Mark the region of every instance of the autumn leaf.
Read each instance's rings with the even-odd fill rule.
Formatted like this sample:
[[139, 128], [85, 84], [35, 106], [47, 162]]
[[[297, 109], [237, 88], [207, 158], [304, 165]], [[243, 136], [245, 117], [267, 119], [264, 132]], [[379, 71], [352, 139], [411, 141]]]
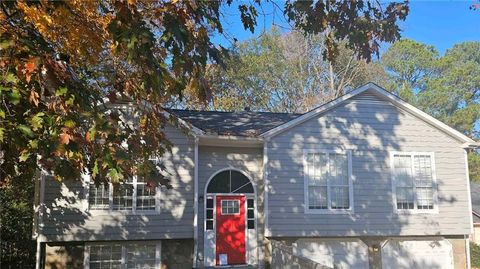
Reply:
[[71, 137], [68, 133], [64, 132], [63, 133], [59, 135], [59, 142], [62, 144], [68, 145], [71, 139]]
[[32, 74], [35, 70], [36, 69], [36, 65], [34, 61], [34, 59], [30, 59], [27, 63], [25, 63], [23, 72], [25, 75], [27, 83], [29, 83], [31, 79]]
[[39, 95], [35, 90], [31, 90], [29, 98], [29, 101], [37, 107], [38, 107], [39, 101]]

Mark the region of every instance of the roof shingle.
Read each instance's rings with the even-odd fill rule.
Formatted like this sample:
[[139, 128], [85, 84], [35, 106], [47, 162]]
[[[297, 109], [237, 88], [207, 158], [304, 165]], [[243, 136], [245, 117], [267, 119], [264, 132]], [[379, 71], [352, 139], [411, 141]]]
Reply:
[[302, 114], [264, 112], [249, 112], [251, 111], [233, 112], [205, 111], [170, 109], [169, 109], [168, 111], [178, 117], [198, 128], [208, 134], [240, 136], [251, 137], [255, 137], [269, 130], [294, 119]]

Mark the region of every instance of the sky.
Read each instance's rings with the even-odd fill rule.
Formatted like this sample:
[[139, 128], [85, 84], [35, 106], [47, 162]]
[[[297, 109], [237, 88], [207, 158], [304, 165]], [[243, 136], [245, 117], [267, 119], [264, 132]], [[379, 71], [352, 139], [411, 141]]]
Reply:
[[[439, 51], [441, 55], [455, 44], [466, 41], [480, 41], [480, 10], [475, 11], [468, 8], [473, 4], [480, 2], [472, 0], [468, 1], [417, 1], [410, 1], [410, 12], [405, 22], [400, 23], [402, 38], [408, 38], [434, 46]], [[226, 37], [220, 36], [216, 36], [214, 40], [224, 46], [231, 46], [233, 36], [240, 41], [257, 36], [272, 26], [272, 23], [278, 25], [285, 31], [291, 28], [285, 20], [280, 9], [284, 2], [278, 1], [273, 4], [267, 3], [263, 5], [263, 12], [265, 16], [260, 15], [257, 21], [258, 25], [254, 34], [244, 29], [239, 18], [239, 14], [237, 6], [226, 7], [223, 11], [224, 17], [223, 21], [226, 31], [232, 35]], [[384, 51], [388, 48], [389, 44], [383, 44], [381, 50]]]

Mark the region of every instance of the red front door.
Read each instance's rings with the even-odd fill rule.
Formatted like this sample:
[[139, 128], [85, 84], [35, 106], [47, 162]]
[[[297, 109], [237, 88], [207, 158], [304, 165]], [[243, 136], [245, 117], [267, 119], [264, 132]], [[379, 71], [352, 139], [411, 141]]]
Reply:
[[225, 265], [225, 260], [227, 265], [241, 264], [245, 264], [246, 259], [245, 236], [245, 196], [217, 196], [216, 201], [216, 265]]

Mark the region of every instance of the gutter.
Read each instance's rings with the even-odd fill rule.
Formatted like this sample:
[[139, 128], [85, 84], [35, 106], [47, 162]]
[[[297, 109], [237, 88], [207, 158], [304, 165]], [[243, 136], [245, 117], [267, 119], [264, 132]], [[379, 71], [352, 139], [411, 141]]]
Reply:
[[473, 141], [475, 142], [467, 142], [462, 144], [462, 148], [467, 149], [476, 149], [480, 148], [480, 142]]

